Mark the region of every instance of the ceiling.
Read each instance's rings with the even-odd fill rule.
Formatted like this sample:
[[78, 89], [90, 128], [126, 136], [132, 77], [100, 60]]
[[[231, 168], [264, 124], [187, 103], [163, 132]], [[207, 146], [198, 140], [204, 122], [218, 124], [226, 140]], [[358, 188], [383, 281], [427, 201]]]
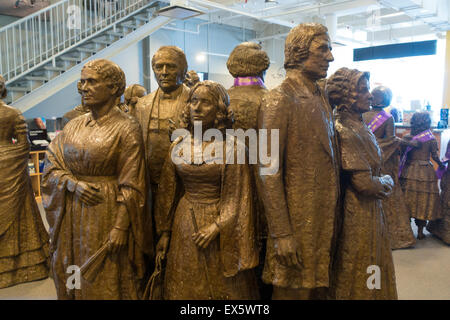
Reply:
[[450, 30], [450, 1], [446, 0], [277, 0], [273, 2], [265, 0], [172, 0], [172, 4], [182, 4], [197, 8], [206, 13], [201, 18], [212, 23], [221, 23], [254, 30], [258, 36], [255, 40], [262, 41], [275, 38], [281, 38], [285, 37], [290, 28], [302, 22], [318, 22], [327, 26], [333, 41], [337, 44], [354, 46], [383, 44], [444, 38], [446, 30]]

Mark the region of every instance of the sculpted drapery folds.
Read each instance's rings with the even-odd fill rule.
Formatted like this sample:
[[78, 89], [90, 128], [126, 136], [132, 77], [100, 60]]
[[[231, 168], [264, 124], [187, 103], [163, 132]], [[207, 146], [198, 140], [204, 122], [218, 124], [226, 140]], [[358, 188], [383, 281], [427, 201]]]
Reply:
[[363, 114], [363, 119], [367, 125], [373, 124], [372, 130], [382, 151], [382, 174], [391, 176], [394, 181], [394, 189], [392, 195], [383, 201], [383, 208], [387, 221], [387, 225], [391, 241], [391, 245], [393, 249], [405, 248], [410, 247], [415, 245], [415, 239], [411, 227], [410, 214], [406, 206], [403, 194], [398, 178], [398, 171], [400, 159], [400, 146], [409, 143], [395, 136], [395, 126], [393, 117], [386, 113], [386, 120], [378, 125], [376, 124], [375, 117], [385, 114], [383, 109], [389, 107], [392, 99], [392, 93], [390, 89], [386, 87], [377, 87], [372, 91], [373, 101], [371, 110]]
[[[261, 46], [255, 43], [249, 42], [244, 42], [235, 47], [231, 53], [227, 62], [227, 67], [230, 73], [234, 78], [234, 84], [228, 91], [230, 99], [230, 110], [232, 110], [234, 119], [233, 129], [241, 129], [245, 131], [249, 129], [254, 130], [258, 130], [258, 120], [262, 102], [262, 96], [268, 92], [264, 85], [264, 75], [270, 64], [270, 60], [266, 52], [262, 50]], [[257, 273], [262, 295], [270, 294], [270, 289], [265, 287], [261, 280], [266, 250], [267, 232], [267, 224], [265, 220], [264, 207], [258, 191], [260, 186], [256, 177], [258, 173], [258, 165], [252, 165], [252, 189], [255, 201], [254, 206], [256, 213], [257, 222], [256, 223], [258, 239], [260, 250], [260, 265], [257, 269]], [[257, 141], [250, 141], [247, 143], [254, 143], [251, 148], [257, 148]]]
[[147, 220], [146, 226], [147, 232], [152, 232], [153, 228], [152, 223], [152, 212], [157, 194], [158, 186], [164, 161], [171, 144], [170, 135], [173, 129], [178, 128], [181, 115], [187, 100], [189, 89], [183, 83], [187, 70], [187, 61], [184, 53], [180, 48], [173, 46], [162, 46], [155, 54], [152, 59], [152, 66], [159, 88], [150, 94], [138, 100], [135, 112], [135, 117], [141, 125], [144, 145], [147, 176], [147, 183], [150, 187], [149, 194], [146, 212]]
[[[0, 102], [0, 163], [0, 289], [21, 283], [43, 279], [48, 276], [49, 269], [48, 236], [41, 218], [35, 199], [28, 171], [29, 145], [25, 120], [19, 111], [6, 105], [1, 99]], [[7, 93], [4, 78], [0, 75], [0, 99], [5, 98]]]
[[[125, 88], [125, 76], [120, 67], [108, 60], [99, 59], [88, 62], [82, 69], [80, 84], [84, 103], [91, 111], [70, 121], [59, 135], [52, 141], [46, 153], [46, 161], [42, 184], [43, 202], [50, 228], [53, 277], [59, 299], [135, 299], [139, 298], [138, 285], [144, 274], [143, 252], [148, 248], [144, 228], [143, 210], [145, 199], [145, 171], [141, 128], [134, 119], [120, 111], [116, 104], [117, 98], [121, 96]], [[93, 278], [87, 280], [82, 277], [80, 287], [73, 289], [66, 287], [67, 271], [70, 265], [82, 267], [91, 259], [101, 256], [102, 248], [107, 250], [103, 260], [93, 263], [98, 266]]]
[[[338, 136], [343, 174], [342, 179], [343, 192], [345, 193], [342, 227], [338, 235], [337, 251], [333, 267], [333, 290], [337, 299], [397, 299], [395, 276], [388, 231], [381, 201], [392, 194], [393, 182], [392, 177], [381, 174], [381, 152], [374, 136], [364, 123], [361, 114], [370, 110], [370, 105], [372, 98], [369, 88], [369, 74], [345, 68], [341, 68], [327, 80], [326, 90], [329, 97], [330, 105], [337, 107], [336, 126]], [[371, 268], [378, 268], [378, 284], [369, 280]]]
[[271, 130], [279, 130], [279, 171], [273, 175], [260, 176], [262, 188], [262, 195], [266, 212], [269, 233], [263, 281], [274, 284], [274, 299], [292, 299], [313, 298], [312, 294], [326, 290], [309, 290], [311, 289], [329, 287], [329, 271], [334, 242], [335, 222], [339, 196], [339, 167], [332, 111], [317, 81], [326, 77], [329, 64], [333, 59], [331, 52], [331, 43], [326, 27], [318, 24], [301, 24], [290, 31], [285, 44], [285, 67], [287, 76], [283, 83], [264, 96], [259, 128]]
[[[157, 233], [160, 237], [157, 248], [157, 254], [167, 258], [164, 291], [164, 299], [258, 299], [255, 277], [252, 270], [258, 263], [258, 253], [254, 226], [255, 222], [251, 189], [249, 167], [245, 164], [224, 164], [229, 152], [235, 152], [236, 148], [229, 150], [221, 142], [216, 145], [214, 155], [218, 156], [217, 148], [223, 148], [223, 158], [219, 163], [205, 156], [205, 150], [217, 141], [202, 141], [201, 148], [203, 159], [201, 163], [194, 163], [195, 146], [189, 160], [184, 158], [180, 150], [174, 151], [178, 144], [188, 141], [187, 148], [194, 147], [193, 127], [194, 121], [202, 121], [203, 129], [215, 128], [225, 133], [225, 129], [231, 128], [230, 114], [227, 110], [229, 99], [225, 89], [219, 84], [211, 81], [199, 82], [192, 88], [181, 126], [188, 130], [187, 136], [182, 136], [175, 140], [168, 153], [162, 172], [156, 204], [155, 215]], [[171, 159], [178, 158], [175, 164]], [[184, 141], [189, 135], [192, 139]]]

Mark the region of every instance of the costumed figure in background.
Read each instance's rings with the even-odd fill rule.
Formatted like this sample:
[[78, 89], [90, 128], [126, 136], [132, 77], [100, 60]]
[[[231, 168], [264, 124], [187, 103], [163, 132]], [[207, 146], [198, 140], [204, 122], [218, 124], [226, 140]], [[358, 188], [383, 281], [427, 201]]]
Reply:
[[390, 89], [386, 87], [381, 86], [376, 88], [372, 91], [373, 101], [371, 110], [363, 114], [363, 120], [376, 137], [378, 145], [382, 151], [382, 174], [391, 176], [394, 182], [394, 188], [391, 196], [383, 200], [383, 210], [387, 220], [387, 224], [389, 232], [391, 245], [392, 249], [408, 248], [415, 245], [416, 241], [411, 226], [410, 215], [406, 205], [398, 178], [398, 172], [400, 157], [400, 149], [401, 145], [410, 145], [415, 148], [419, 145], [417, 141], [413, 141], [409, 142], [395, 136], [395, 126], [393, 116], [384, 110], [390, 105], [392, 98], [392, 93]]
[[186, 73], [186, 77], [184, 81], [184, 83], [187, 87], [191, 88], [200, 81], [198, 74], [193, 70], [191, 70]]
[[[262, 50], [261, 46], [255, 43], [249, 42], [244, 42], [235, 47], [231, 53], [227, 62], [227, 67], [230, 73], [234, 78], [234, 84], [228, 91], [230, 99], [230, 110], [232, 110], [234, 120], [233, 129], [241, 129], [245, 132], [250, 129], [255, 131], [254, 138], [256, 139], [251, 140], [251, 132], [246, 146], [254, 152], [255, 158], [257, 158], [258, 144], [257, 135], [258, 121], [263, 95], [268, 92], [264, 84], [264, 75], [270, 64], [270, 60], [266, 52]], [[262, 275], [264, 264], [266, 250], [267, 234], [267, 223], [265, 217], [263, 204], [258, 191], [260, 188], [257, 177], [258, 173], [258, 165], [252, 166], [252, 186], [255, 202], [254, 207], [256, 211], [257, 222], [256, 226], [260, 251], [260, 264], [256, 270], [262, 299], [270, 299], [271, 295], [271, 286], [265, 285], [262, 281]]]
[[[91, 111], [70, 121], [59, 135], [52, 141], [46, 153], [46, 160], [42, 184], [43, 202], [50, 228], [53, 277], [59, 299], [138, 299], [140, 282], [144, 274], [143, 252], [147, 249], [143, 224], [143, 211], [145, 200], [145, 166], [141, 131], [139, 123], [119, 110], [116, 99], [123, 94], [126, 85], [124, 72], [113, 62], [102, 59], [96, 59], [85, 64], [82, 70], [80, 84], [84, 104], [89, 107]], [[81, 267], [81, 282], [74, 288], [66, 286], [67, 278], [71, 275], [69, 267], [74, 265]]]
[[424, 239], [423, 230], [428, 221], [436, 220], [441, 218], [441, 213], [438, 184], [436, 173], [430, 160], [430, 156], [441, 168], [445, 165], [440, 161], [438, 153], [438, 144], [431, 130], [431, 118], [428, 112], [415, 112], [411, 119], [411, 134], [404, 137], [404, 139], [409, 141], [413, 140], [421, 142], [420, 147], [416, 148], [407, 147], [402, 156], [399, 171], [400, 182], [403, 190], [406, 203], [411, 217], [415, 218], [415, 222], [418, 228], [418, 239]]
[[[62, 120], [62, 128], [71, 120], [79, 116], [87, 113], [90, 111], [88, 107], [84, 105], [82, 96], [81, 99], [81, 104], [77, 106], [73, 109], [64, 114]], [[78, 92], [81, 96], [81, 85], [79, 81], [78, 80], [77, 85]]]
[[[191, 89], [182, 124], [185, 134], [174, 141], [169, 151], [162, 171], [155, 211], [156, 230], [160, 239], [157, 246], [157, 255], [167, 256], [167, 261], [164, 288], [164, 299], [172, 300], [223, 299], [258, 299], [258, 290], [253, 269], [258, 265], [258, 253], [256, 240], [250, 169], [247, 164], [228, 164], [225, 158], [235, 157], [239, 142], [232, 138], [231, 149], [225, 147], [225, 130], [231, 128], [231, 114], [228, 109], [229, 98], [225, 89], [219, 84], [212, 81], [205, 81], [197, 84]], [[204, 132], [209, 129], [215, 129], [223, 140], [198, 141], [194, 134], [194, 130], [200, 130]], [[241, 147], [246, 148], [241, 141]]]
[[[336, 299], [350, 300], [378, 300], [397, 299], [395, 273], [388, 230], [381, 200], [389, 197], [395, 184], [389, 175], [383, 175], [381, 169], [382, 162], [381, 151], [373, 134], [363, 122], [362, 113], [369, 111], [372, 100], [372, 96], [369, 90], [369, 73], [362, 72], [345, 68], [341, 68], [327, 80], [327, 88], [330, 104], [336, 107], [336, 129], [338, 134], [342, 167], [342, 189], [345, 194], [341, 229], [338, 236], [338, 242], [333, 274], [333, 287], [335, 291]], [[370, 266], [377, 266], [379, 270], [379, 282], [377, 287], [370, 289], [368, 283], [368, 271]]]
[[[331, 41], [326, 28], [319, 24], [301, 24], [291, 30], [286, 39], [285, 48], [285, 60], [286, 78], [281, 85], [264, 95], [258, 127], [267, 130], [267, 141], [271, 141], [273, 134], [279, 134], [279, 149], [272, 150], [272, 143], [267, 143], [267, 153], [277, 160], [267, 164], [260, 163], [260, 171], [261, 194], [263, 199], [268, 228], [267, 250], [263, 276], [263, 282], [274, 285], [272, 299], [327, 299], [330, 282], [330, 270], [335, 241], [336, 219], [339, 212], [339, 159], [332, 110], [322, 90], [317, 81], [326, 77], [329, 63], [334, 60], [331, 50]], [[261, 171], [267, 171], [264, 176]]]
[[442, 212], [441, 219], [432, 221], [429, 222], [426, 228], [431, 233], [446, 243], [450, 245], [450, 172], [448, 169], [448, 164], [450, 160], [450, 140], [446, 150], [445, 158], [443, 160], [446, 166], [445, 170], [443, 167], [437, 172], [441, 171], [442, 172], [439, 176], [440, 180], [441, 197], [441, 208]]
[[[22, 283], [47, 278], [49, 273], [49, 259], [48, 234], [45, 228], [36, 202], [28, 169], [28, 165], [30, 145], [27, 134], [27, 126], [21, 112], [0, 101], [0, 235], [0, 289]], [[5, 79], [0, 75], [0, 99], [6, 98], [7, 93]]]
[[138, 84], [134, 84], [129, 86], [125, 89], [124, 96], [124, 102], [123, 106], [126, 108], [121, 110], [123, 111], [134, 117], [135, 115], [135, 110], [138, 99], [143, 97], [148, 94], [147, 93], [146, 89], [142, 86]]

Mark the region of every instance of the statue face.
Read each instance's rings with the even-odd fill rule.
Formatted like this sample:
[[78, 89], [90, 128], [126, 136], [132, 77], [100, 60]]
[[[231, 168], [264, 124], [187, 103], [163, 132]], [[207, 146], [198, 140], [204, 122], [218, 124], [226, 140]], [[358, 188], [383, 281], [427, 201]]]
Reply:
[[369, 81], [365, 78], [361, 78], [358, 84], [357, 93], [358, 91], [357, 99], [355, 104], [355, 108], [361, 113], [365, 112], [370, 111], [370, 107], [372, 104], [373, 97], [369, 90], [370, 86]]
[[309, 76], [312, 80], [316, 81], [323, 78], [326, 78], [330, 62], [334, 61], [334, 58], [331, 52], [331, 40], [327, 34], [323, 34], [315, 37], [310, 45], [308, 58], [302, 64], [303, 68], [303, 72]]
[[159, 86], [165, 93], [171, 92], [177, 89], [182, 83], [184, 79], [182, 65], [178, 59], [177, 55], [167, 50], [156, 52], [153, 66], [153, 70], [155, 74], [156, 79]]
[[193, 125], [195, 121], [202, 121], [203, 128], [209, 128], [213, 127], [216, 119], [217, 109], [215, 103], [215, 99], [207, 87], [203, 86], [197, 88], [193, 94], [189, 103], [191, 123]]
[[112, 96], [115, 96], [115, 88], [109, 87], [102, 77], [96, 71], [89, 68], [83, 68], [81, 75], [80, 84], [80, 88], [82, 96], [82, 100], [84, 105], [91, 108], [101, 106], [105, 104], [110, 100]]

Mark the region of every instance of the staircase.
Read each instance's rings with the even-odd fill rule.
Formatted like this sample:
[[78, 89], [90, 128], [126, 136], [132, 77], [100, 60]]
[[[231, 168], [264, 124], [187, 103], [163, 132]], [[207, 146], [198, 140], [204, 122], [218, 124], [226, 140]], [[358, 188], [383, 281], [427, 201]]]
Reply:
[[0, 29], [0, 72], [6, 80], [8, 95], [4, 102], [17, 108], [23, 112], [31, 108], [79, 78], [82, 66], [89, 60], [97, 58], [110, 58], [134, 43], [141, 40], [169, 22], [169, 18], [154, 15], [160, 7], [160, 2], [148, 0], [63, 0], [55, 4]]

